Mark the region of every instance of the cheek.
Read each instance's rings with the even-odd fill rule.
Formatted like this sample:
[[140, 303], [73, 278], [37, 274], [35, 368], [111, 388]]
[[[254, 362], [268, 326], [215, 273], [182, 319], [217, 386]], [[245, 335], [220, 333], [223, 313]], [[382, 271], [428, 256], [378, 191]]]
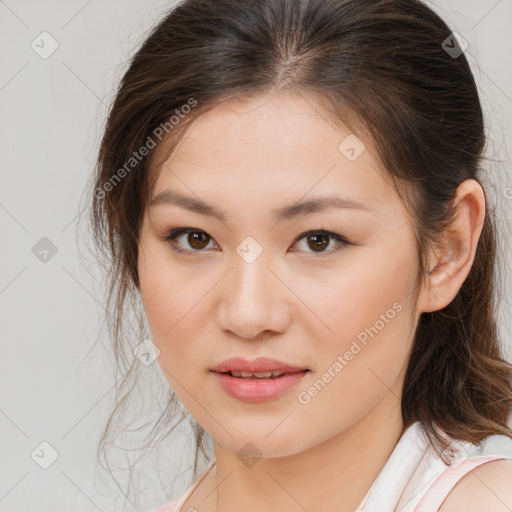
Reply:
[[[190, 372], [190, 368], [197, 368], [200, 363], [206, 372], [205, 346], [211, 345], [206, 335], [210, 330], [207, 326], [211, 312], [210, 296], [208, 292], [216, 282], [206, 277], [202, 279], [197, 277], [197, 273], [191, 275], [190, 271], [182, 271], [169, 261], [169, 255], [159, 247], [153, 249], [147, 248], [144, 262], [139, 265], [140, 294], [151, 334], [151, 339], [160, 351], [158, 361], [172, 388], [180, 395], [178, 383], [189, 384], [201, 378], [201, 371]], [[187, 397], [180, 397], [186, 402]]]
[[141, 278], [141, 295], [146, 315], [154, 343], [163, 351], [171, 350], [185, 353], [190, 344], [186, 344], [186, 336], [190, 337], [197, 329], [197, 323], [191, 321], [200, 309], [199, 304], [203, 295], [197, 287], [186, 286], [181, 280], [170, 278], [160, 271], [156, 280], [150, 279], [145, 281]]
[[151, 240], [146, 243], [144, 253], [139, 259], [138, 267], [141, 297], [153, 336], [161, 341], [172, 335], [174, 328], [200, 298], [202, 286], [201, 280], [189, 275], [174, 264], [170, 257], [171, 249], [161, 242]]
[[[363, 342], [368, 329], [375, 325], [380, 332], [378, 336], [383, 336], [385, 331], [390, 332], [407, 326], [406, 308], [410, 307], [411, 293], [414, 282], [413, 267], [406, 258], [392, 259], [386, 256], [386, 250], [378, 249], [365, 255], [361, 252], [356, 261], [351, 262], [346, 268], [329, 271], [322, 276], [317, 275], [308, 279], [294, 280], [298, 285], [293, 289], [311, 311], [306, 316], [312, 319], [308, 324], [317, 328], [316, 338], [321, 334], [323, 342], [342, 350], [351, 340], [359, 335]], [[313, 330], [310, 334], [315, 338]]]
[[191, 372], [190, 368], [195, 368], [201, 359], [201, 355], [193, 339], [197, 330], [197, 322], [192, 322], [194, 310], [188, 316], [187, 313], [195, 302], [194, 297], [188, 297], [191, 287], [184, 287], [179, 280], [172, 279], [161, 271], [157, 271], [159, 276], [155, 279], [151, 278], [149, 273], [141, 278], [141, 295], [151, 335], [152, 342], [158, 347], [159, 355], [157, 360], [162, 372], [170, 387], [176, 394], [179, 399], [188, 409], [193, 408], [194, 404], [190, 402], [190, 390], [194, 389], [196, 394], [201, 375], [199, 371]]
[[313, 350], [317, 382], [311, 390], [304, 389], [303, 402], [317, 402], [312, 408], [328, 409], [329, 403], [336, 403], [350, 416], [357, 410], [363, 411], [375, 405], [395, 384], [407, 361], [414, 327], [411, 323], [411, 292], [414, 285], [414, 267], [403, 253], [399, 259], [386, 257], [386, 251], [381, 250], [379, 255], [375, 252], [350, 266], [350, 271], [333, 273], [328, 283], [313, 289], [314, 293], [309, 293], [307, 303], [320, 319], [309, 324], [309, 338], [317, 341]]
[[[354, 275], [337, 283], [339, 292], [316, 295], [318, 316], [330, 327], [321, 331], [321, 335], [310, 332], [311, 340], [317, 340], [316, 347], [311, 348], [314, 355], [314, 373], [306, 384], [297, 391], [296, 403], [305, 421], [312, 422], [319, 417], [325, 418], [324, 429], [331, 434], [349, 427], [375, 407], [388, 395], [395, 406], [399, 406], [401, 379], [408, 359], [412, 328], [409, 318], [411, 313], [408, 298], [408, 276], [391, 279], [385, 274], [369, 271], [358, 276]], [[351, 293], [349, 284], [353, 286]]]

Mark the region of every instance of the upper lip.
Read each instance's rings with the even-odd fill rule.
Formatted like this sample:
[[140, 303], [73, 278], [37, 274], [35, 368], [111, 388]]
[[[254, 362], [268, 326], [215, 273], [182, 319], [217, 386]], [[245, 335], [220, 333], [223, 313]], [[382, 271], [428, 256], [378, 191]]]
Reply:
[[241, 371], [249, 373], [253, 373], [271, 371], [278, 371], [290, 373], [308, 370], [307, 368], [295, 366], [272, 358], [260, 357], [251, 361], [240, 357], [234, 357], [225, 360], [215, 366], [211, 371], [222, 373], [226, 373], [232, 371]]

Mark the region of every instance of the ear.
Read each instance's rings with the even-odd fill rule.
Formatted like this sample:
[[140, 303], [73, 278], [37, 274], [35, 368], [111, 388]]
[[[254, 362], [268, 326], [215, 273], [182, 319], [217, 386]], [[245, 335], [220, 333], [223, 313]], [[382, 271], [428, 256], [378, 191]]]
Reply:
[[470, 272], [474, 259], [478, 242], [483, 228], [485, 216], [485, 194], [479, 183], [473, 179], [467, 179], [458, 186], [454, 200], [456, 214], [449, 226], [443, 234], [441, 242], [430, 261], [429, 273], [425, 276], [425, 284], [418, 306], [419, 312], [429, 312], [439, 310], [446, 306], [454, 299]]

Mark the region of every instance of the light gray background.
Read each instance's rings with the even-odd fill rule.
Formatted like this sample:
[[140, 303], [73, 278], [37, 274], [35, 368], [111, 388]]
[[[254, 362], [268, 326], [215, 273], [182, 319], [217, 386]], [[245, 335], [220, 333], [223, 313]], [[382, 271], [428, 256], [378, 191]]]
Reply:
[[[94, 261], [85, 257], [78, 221], [80, 198], [93, 166], [108, 105], [129, 58], [153, 24], [173, 2], [132, 0], [46, 1], [0, 0], [1, 67], [0, 84], [2, 185], [0, 191], [0, 220], [2, 232], [0, 279], [1, 337], [0, 378], [0, 511], [107, 511], [151, 508], [182, 492], [188, 484], [191, 436], [186, 429], [176, 438], [157, 467], [145, 462], [146, 477], [137, 493], [140, 502], [134, 508], [115, 484], [103, 486], [94, 479], [94, 451], [115, 394], [107, 338], [98, 335], [103, 318], [102, 291]], [[466, 53], [473, 68], [490, 128], [489, 156], [496, 162], [489, 162], [488, 169], [500, 218], [505, 258], [510, 261], [510, 228], [512, 200], [506, 198], [505, 189], [512, 186], [510, 151], [512, 136], [512, 0], [437, 0], [431, 5], [470, 43]], [[30, 455], [44, 440], [54, 447], [59, 457], [48, 469], [42, 469]], [[44, 60], [30, 45], [45, 30], [59, 43], [56, 51]], [[510, 292], [507, 288], [500, 326], [506, 337], [508, 358], [511, 350]], [[45, 236], [57, 247], [57, 252], [45, 264], [32, 252], [34, 247]]]

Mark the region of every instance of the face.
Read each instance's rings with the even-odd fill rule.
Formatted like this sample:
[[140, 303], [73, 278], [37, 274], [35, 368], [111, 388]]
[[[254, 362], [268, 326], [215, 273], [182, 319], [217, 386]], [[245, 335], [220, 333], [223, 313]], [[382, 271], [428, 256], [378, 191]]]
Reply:
[[[146, 209], [141, 231], [138, 264], [140, 290], [153, 341], [160, 351], [158, 361], [167, 380], [187, 410], [216, 441], [236, 452], [250, 442], [266, 457], [277, 457], [301, 452], [345, 431], [371, 413], [401, 383], [419, 313], [412, 304], [415, 279], [418, 268], [414, 235], [402, 203], [369, 142], [356, 140], [347, 126], [328, 117], [310, 97], [282, 94], [273, 97], [224, 102], [196, 119], [171, 156], [152, 172], [158, 173], [152, 198], [161, 197]], [[235, 377], [221, 377], [211, 370], [220, 363], [236, 355], [250, 361], [265, 356], [309, 371], [294, 376], [279, 394], [266, 394], [277, 385], [267, 378], [264, 383]], [[234, 381], [235, 396], [226, 391], [220, 380]], [[187, 196], [190, 200], [179, 205], [172, 201], [171, 194]], [[297, 207], [309, 201], [320, 201], [315, 207]], [[335, 197], [347, 202], [329, 203], [321, 200]], [[204, 208], [192, 208], [195, 201]]]

